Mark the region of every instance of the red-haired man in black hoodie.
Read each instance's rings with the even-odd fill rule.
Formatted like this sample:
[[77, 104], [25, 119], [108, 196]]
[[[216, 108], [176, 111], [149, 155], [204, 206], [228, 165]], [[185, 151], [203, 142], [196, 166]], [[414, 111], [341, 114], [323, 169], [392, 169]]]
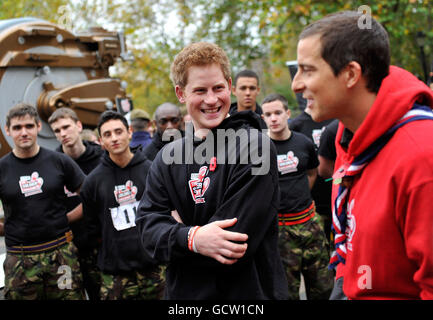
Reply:
[[[156, 156], [149, 171], [146, 190], [138, 208], [136, 223], [140, 230], [142, 242], [148, 254], [161, 262], [168, 263], [165, 295], [166, 299], [286, 299], [288, 290], [277, 246], [278, 236], [277, 222], [278, 188], [278, 178], [275, 149], [267, 137], [261, 134], [259, 118], [249, 111], [239, 112], [229, 118], [231, 81], [229, 60], [222, 49], [213, 44], [201, 42], [189, 45], [179, 53], [172, 64], [171, 75], [179, 101], [185, 104], [192, 119], [192, 126], [187, 126], [185, 137], [169, 144]], [[267, 159], [261, 163], [254, 155], [255, 151]], [[174, 159], [179, 150], [184, 151], [178, 159]], [[176, 218], [171, 214], [175, 210]]]

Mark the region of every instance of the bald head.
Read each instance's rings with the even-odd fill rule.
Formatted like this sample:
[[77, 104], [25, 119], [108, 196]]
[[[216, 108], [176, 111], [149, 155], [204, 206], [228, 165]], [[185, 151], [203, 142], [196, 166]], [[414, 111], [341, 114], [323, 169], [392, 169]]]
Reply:
[[167, 102], [162, 104], [156, 109], [155, 114], [155, 121], [158, 132], [162, 135], [166, 129], [174, 129], [179, 130], [181, 123], [181, 111], [177, 105]]

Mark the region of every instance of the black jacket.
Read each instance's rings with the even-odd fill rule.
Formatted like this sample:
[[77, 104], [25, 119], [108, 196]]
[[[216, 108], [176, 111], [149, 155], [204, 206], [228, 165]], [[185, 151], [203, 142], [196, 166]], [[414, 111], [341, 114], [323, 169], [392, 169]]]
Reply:
[[[267, 129], [267, 126], [265, 122], [261, 117], [261, 116], [263, 113], [263, 112], [259, 104], [256, 103], [256, 108], [254, 112], [250, 110], [245, 110], [240, 112], [250, 112], [254, 115], [252, 116], [255, 117], [259, 119], [258, 122], [259, 120], [260, 127], [257, 129]], [[232, 116], [239, 112], [238, 109], [237, 102], [233, 102], [230, 107], [229, 112], [230, 115]]]
[[84, 214], [98, 220], [101, 226], [102, 244], [98, 254], [98, 266], [104, 273], [117, 274], [123, 272], [147, 270], [155, 265], [151, 259], [145, 255], [139, 239], [138, 231], [135, 225], [135, 211], [145, 187], [147, 174], [151, 163], [146, 158], [142, 152], [137, 151], [127, 166], [123, 168], [118, 167], [110, 158], [108, 152], [104, 153], [101, 164], [88, 175], [81, 189], [80, 194], [83, 200], [83, 206]]
[[[161, 134], [157, 131], [154, 135], [150, 144], [146, 146], [143, 150], [144, 153], [147, 158], [151, 161], [153, 161], [157, 154], [163, 147], [171, 142], [172, 141], [163, 141], [162, 138]], [[180, 132], [183, 138], [185, 132], [181, 131], [180, 130]]]
[[[166, 298], [171, 299], [285, 299], [287, 295], [287, 285], [277, 246], [278, 229], [277, 224], [277, 211], [279, 190], [275, 148], [268, 138], [257, 130], [260, 126], [257, 118], [248, 113], [240, 112], [224, 120], [212, 133], [217, 137], [217, 129], [235, 129], [237, 133], [245, 133], [251, 143], [236, 142], [235, 164], [228, 163], [232, 154], [227, 152], [220, 157], [218, 151], [229, 146], [226, 141], [219, 145], [216, 138], [212, 143], [209, 134], [206, 140], [192, 142], [191, 137], [188, 131], [183, 139], [175, 141], [165, 147], [157, 156], [153, 162], [148, 176], [148, 184], [138, 209], [136, 222], [141, 234], [141, 239], [147, 253], [161, 262], [168, 262], [166, 282]], [[187, 245], [187, 235], [191, 226], [201, 226], [214, 221], [227, 219], [237, 217], [239, 222], [227, 230], [249, 234], [248, 248], [244, 257], [231, 266], [221, 264], [215, 260], [189, 251]], [[264, 174], [252, 175], [252, 169], [259, 167], [259, 162], [248, 156], [250, 147], [255, 143], [259, 151], [268, 154], [269, 170]], [[214, 145], [213, 153], [206, 154], [206, 163], [202, 164], [197, 163], [197, 152]], [[170, 157], [180, 150], [184, 150], [180, 164], [169, 164]], [[179, 224], [170, 216], [173, 209], [177, 210], [183, 222]], [[209, 164], [211, 157], [218, 155], [214, 171]], [[261, 149], [261, 142], [265, 140], [269, 143], [266, 148]], [[247, 154], [247, 161], [240, 161]], [[196, 152], [194, 159], [188, 157]], [[200, 184], [199, 172], [202, 178]]]

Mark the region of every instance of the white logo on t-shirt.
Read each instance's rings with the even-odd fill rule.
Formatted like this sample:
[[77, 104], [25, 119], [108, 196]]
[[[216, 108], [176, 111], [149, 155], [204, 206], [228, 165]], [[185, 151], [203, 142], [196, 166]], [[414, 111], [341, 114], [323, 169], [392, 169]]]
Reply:
[[32, 176], [21, 176], [19, 182], [20, 187], [22, 194], [26, 197], [43, 192], [42, 190], [42, 186], [44, 182], [43, 178], [39, 177], [39, 173], [35, 171], [30, 175]]
[[318, 149], [320, 146], [320, 139], [322, 134], [326, 127], [324, 126], [320, 129], [314, 129], [312, 132], [312, 137], [314, 142]]
[[138, 191], [137, 187], [133, 185], [133, 181], [129, 180], [123, 185], [119, 185], [114, 187], [114, 193], [116, 200], [119, 204], [119, 206], [114, 208], [110, 208], [111, 218], [112, 216], [113, 225], [117, 231], [128, 229], [136, 226], [135, 221], [136, 214], [139, 201], [136, 200], [137, 191]]
[[294, 155], [293, 151], [289, 151], [287, 154], [277, 155], [277, 159], [278, 169], [281, 174], [284, 174], [298, 171], [299, 158]]

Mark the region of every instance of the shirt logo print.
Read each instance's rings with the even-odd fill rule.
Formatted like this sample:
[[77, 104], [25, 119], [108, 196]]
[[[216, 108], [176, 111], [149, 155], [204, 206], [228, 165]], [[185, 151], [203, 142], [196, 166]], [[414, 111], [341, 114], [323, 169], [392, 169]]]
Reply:
[[299, 158], [294, 155], [293, 151], [289, 151], [287, 154], [277, 155], [277, 161], [278, 169], [281, 174], [284, 174], [298, 171]]
[[116, 201], [121, 205], [127, 203], [135, 202], [136, 200], [137, 191], [138, 191], [137, 187], [133, 185], [133, 181], [129, 180], [123, 185], [121, 185], [115, 186], [114, 193]]
[[39, 173], [36, 171], [29, 176], [21, 176], [19, 182], [20, 187], [22, 194], [26, 197], [33, 195], [38, 194], [43, 192], [42, 187], [44, 181], [42, 177], [39, 177]]
[[199, 173], [193, 173], [191, 174], [191, 178], [188, 183], [189, 185], [190, 191], [194, 201], [196, 204], [205, 203], [205, 200], [204, 195], [210, 184], [210, 178], [205, 176], [208, 174], [208, 167], [206, 166], [202, 166], [199, 171]]

